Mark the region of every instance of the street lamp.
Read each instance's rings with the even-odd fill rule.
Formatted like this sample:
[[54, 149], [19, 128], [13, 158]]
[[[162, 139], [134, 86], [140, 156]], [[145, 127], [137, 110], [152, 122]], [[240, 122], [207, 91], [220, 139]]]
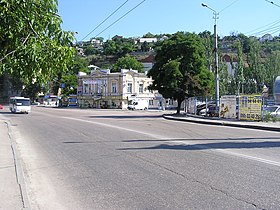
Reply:
[[217, 32], [217, 21], [219, 13], [215, 10], [211, 8], [207, 5], [203, 3], [201, 5], [213, 11], [213, 19], [215, 20], [214, 29], [214, 34], [215, 40], [214, 44], [215, 62], [214, 66], [215, 74], [215, 80], [216, 104], [216, 110], [219, 115], [219, 112], [219, 79], [218, 62], [218, 49]]

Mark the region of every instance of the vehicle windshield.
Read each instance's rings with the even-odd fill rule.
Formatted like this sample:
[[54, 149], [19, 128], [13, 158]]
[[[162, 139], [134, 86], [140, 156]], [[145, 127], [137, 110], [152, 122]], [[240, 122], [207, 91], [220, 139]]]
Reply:
[[17, 99], [16, 102], [18, 106], [30, 106], [30, 100], [28, 99]]

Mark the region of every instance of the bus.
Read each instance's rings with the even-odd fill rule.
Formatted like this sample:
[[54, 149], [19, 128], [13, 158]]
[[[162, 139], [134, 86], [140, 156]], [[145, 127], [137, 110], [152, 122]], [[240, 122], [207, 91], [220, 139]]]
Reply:
[[9, 108], [12, 113], [24, 113], [28, 114], [31, 111], [30, 100], [31, 99], [23, 97], [19, 97], [15, 96], [17, 97], [10, 97], [9, 104]]

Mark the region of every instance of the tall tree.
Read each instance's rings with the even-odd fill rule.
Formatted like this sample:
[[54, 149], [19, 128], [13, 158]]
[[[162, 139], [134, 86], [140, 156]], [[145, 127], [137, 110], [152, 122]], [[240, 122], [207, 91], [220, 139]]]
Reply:
[[144, 67], [142, 63], [140, 62], [135, 58], [131, 56], [126, 56], [119, 58], [115, 64], [114, 64], [112, 68], [112, 72], [118, 72], [122, 69], [129, 69], [138, 70], [138, 71], [143, 73], [144, 71]]
[[236, 93], [238, 96], [240, 92], [243, 93], [244, 93], [244, 81], [245, 83], [244, 76], [244, 67], [243, 52], [243, 48], [241, 43], [238, 39], [235, 45], [237, 50], [237, 63], [235, 75], [236, 81]]
[[212, 73], [206, 68], [205, 50], [200, 37], [197, 34], [178, 32], [168, 39], [162, 42], [160, 47], [158, 48], [156, 57], [155, 58], [155, 64], [148, 74], [148, 76], [152, 76], [154, 81], [150, 89], [158, 90], [160, 94], [162, 94], [164, 98], [171, 98], [177, 100], [178, 104], [177, 111], [179, 115], [181, 104], [186, 97], [189, 97], [201, 95], [209, 95], [213, 93], [214, 87], [214, 78]]
[[273, 51], [271, 55], [268, 57], [268, 61], [265, 68], [267, 70], [265, 80], [265, 84], [269, 89], [269, 93], [272, 94], [273, 92], [274, 83], [277, 76], [280, 76], [280, 51]]
[[6, 1], [0, 1], [0, 75], [4, 73], [12, 75], [14, 77], [18, 78], [23, 85], [34, 84], [35, 81], [39, 83], [50, 80], [52, 76], [67, 70], [69, 65], [72, 61], [75, 52], [75, 48], [71, 47], [75, 35], [71, 32], [66, 32], [61, 29], [61, 25], [62, 21], [60, 17], [57, 13], [57, 0], [24, 0]]

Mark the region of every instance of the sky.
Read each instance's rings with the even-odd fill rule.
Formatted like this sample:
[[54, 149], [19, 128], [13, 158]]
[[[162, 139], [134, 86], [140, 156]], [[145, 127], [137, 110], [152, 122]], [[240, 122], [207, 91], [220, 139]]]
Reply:
[[[149, 32], [153, 34], [172, 34], [181, 31], [199, 33], [206, 30], [212, 33], [214, 24], [213, 13], [210, 9], [201, 5], [203, 3], [214, 10], [219, 13], [217, 21], [217, 34], [222, 37], [230, 35], [232, 33], [242, 33], [248, 36], [260, 36], [269, 33], [277, 37], [280, 33], [280, 0], [273, 0], [274, 5], [266, 0], [58, 0], [58, 12], [61, 17], [63, 22], [62, 29], [66, 31], [71, 31], [75, 32], [77, 41], [86, 41], [96, 37], [102, 37], [106, 40], [118, 35], [125, 37], [140, 37]], [[100, 24], [105, 20], [104, 24]]]

